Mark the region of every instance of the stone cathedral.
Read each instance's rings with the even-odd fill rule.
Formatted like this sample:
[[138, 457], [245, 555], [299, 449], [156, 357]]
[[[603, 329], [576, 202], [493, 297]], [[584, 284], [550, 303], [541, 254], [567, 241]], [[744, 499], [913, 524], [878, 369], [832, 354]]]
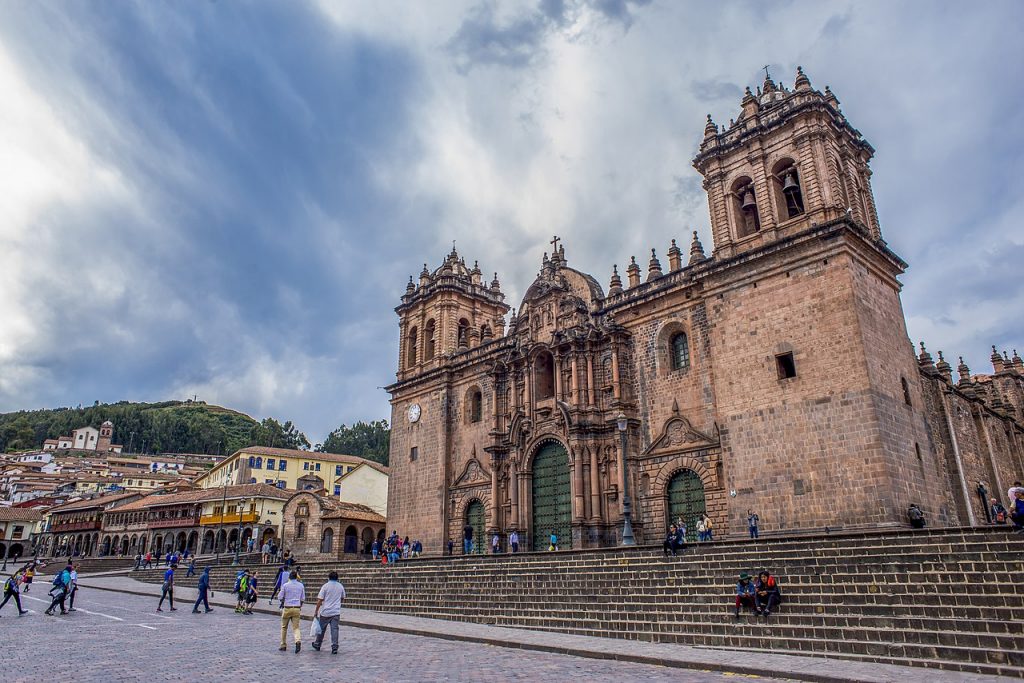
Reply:
[[[613, 265], [607, 292], [595, 278], [570, 267], [565, 247], [556, 239], [517, 309], [510, 309], [496, 277], [489, 283], [453, 249], [437, 269], [409, 282], [399, 305], [400, 353], [396, 382], [388, 387], [392, 406], [388, 524], [403, 535], [421, 539], [427, 552], [440, 553], [450, 537], [458, 548], [465, 525], [473, 525], [479, 547], [516, 529], [526, 550], [547, 549], [549, 533], [557, 533], [564, 549], [618, 544], [622, 534], [624, 493], [631, 498], [634, 533], [641, 544], [660, 541], [669, 522], [684, 517], [692, 537], [697, 516], [707, 513], [719, 534], [745, 534], [747, 509], [759, 512], [763, 533], [905, 524], [908, 504], [918, 503], [933, 526], [984, 523], [983, 489], [1000, 496], [1022, 475], [1024, 367], [1019, 356], [993, 351], [993, 374], [974, 375], [960, 362], [957, 381], [941, 353], [937, 364], [923, 346], [919, 357], [907, 336], [898, 278], [907, 266], [883, 240], [870, 183], [873, 148], [846, 119], [829, 87], [819, 92], [800, 69], [791, 89], [768, 78], [756, 92], [747, 89], [738, 118], [721, 128], [708, 117], [694, 166], [704, 178], [714, 245], [709, 256], [695, 234], [685, 253], [673, 240], [663, 262], [652, 248], [649, 259], [630, 259], [622, 277]], [[617, 419], [626, 416], [624, 457]]]

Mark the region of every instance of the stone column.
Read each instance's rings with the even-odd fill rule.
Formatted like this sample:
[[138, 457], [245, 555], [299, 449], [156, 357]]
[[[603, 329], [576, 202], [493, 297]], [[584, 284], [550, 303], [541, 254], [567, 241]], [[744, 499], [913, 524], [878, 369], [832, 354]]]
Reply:
[[579, 378], [578, 355], [574, 352], [571, 358], [571, 368], [572, 374], [571, 381], [572, 403], [575, 407], [579, 405], [579, 395], [580, 387]]
[[941, 393], [940, 397], [950, 436], [953, 449], [954, 457], [959, 479], [961, 486], [962, 500], [967, 512], [969, 526], [975, 526], [977, 524], [970, 496], [967, 485], [955, 428], [951, 416], [944, 389], [940, 389]]
[[556, 400], [562, 400], [562, 364], [560, 355], [555, 355], [553, 364], [554, 370], [554, 396]]
[[498, 471], [500, 463], [496, 455], [491, 460], [491, 504], [489, 510], [489, 529], [493, 530], [498, 529], [499, 517], [499, 492]]
[[596, 522], [600, 522], [600, 479], [598, 461], [598, 451], [599, 447], [593, 447], [590, 451], [590, 484], [591, 506], [591, 521]]
[[[994, 484], [998, 493], [997, 498], [1001, 500], [1007, 489], [1004, 488], [995, 455], [984, 412], [984, 408], [978, 406], [978, 417], [986, 444], [989, 457], [989, 461], [994, 478]], [[989, 504], [986, 500], [986, 508]]]
[[519, 480], [518, 469], [514, 460], [510, 460], [509, 473], [509, 490], [511, 505], [510, 515], [511, 517], [509, 526], [517, 529], [520, 527], [519, 510]]
[[593, 353], [587, 353], [586, 357], [587, 367], [587, 404], [589, 408], [595, 406], [595, 397], [594, 376], [593, 357]]
[[618, 348], [617, 344], [613, 346], [612, 355], [613, 395], [616, 400], [621, 399], [621, 390], [619, 364], [619, 357]]
[[575, 521], [582, 521], [584, 518], [584, 498], [583, 459], [581, 449], [577, 445], [573, 459], [573, 494], [574, 505], [573, 516]]

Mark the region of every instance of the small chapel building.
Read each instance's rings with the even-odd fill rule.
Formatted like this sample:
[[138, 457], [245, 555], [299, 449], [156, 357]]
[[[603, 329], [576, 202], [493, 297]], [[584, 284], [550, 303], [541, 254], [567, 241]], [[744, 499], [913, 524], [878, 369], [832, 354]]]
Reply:
[[622, 278], [614, 265], [607, 292], [595, 278], [573, 268], [557, 238], [517, 309], [510, 311], [496, 274], [490, 284], [453, 249], [440, 266], [409, 282], [399, 307], [400, 349], [396, 382], [388, 387], [393, 408], [387, 522], [401, 534], [422, 539], [426, 552], [440, 553], [450, 538], [458, 546], [465, 525], [473, 526], [480, 548], [516, 529], [525, 549], [544, 550], [553, 532], [563, 548], [600, 547], [620, 543], [626, 493], [638, 542], [658, 542], [669, 523], [683, 517], [692, 537], [698, 515], [709, 514], [717, 533], [745, 533], [748, 508], [758, 512], [766, 532], [905, 525], [908, 505], [920, 504], [932, 526], [983, 522], [975, 485], [998, 491], [1024, 476], [1024, 368], [1018, 356], [994, 354], [994, 375], [973, 377], [961, 363], [959, 383], [923, 349], [919, 359], [908, 339], [898, 279], [908, 265], [884, 242], [871, 188], [871, 144], [847, 121], [829, 87], [819, 92], [799, 69], [792, 90], [767, 78], [755, 94], [748, 87], [738, 118], [722, 129], [708, 117], [694, 165], [705, 179], [714, 248], [709, 256], [695, 234], [686, 253], [673, 240], [664, 264], [653, 248], [644, 268], [632, 257]]

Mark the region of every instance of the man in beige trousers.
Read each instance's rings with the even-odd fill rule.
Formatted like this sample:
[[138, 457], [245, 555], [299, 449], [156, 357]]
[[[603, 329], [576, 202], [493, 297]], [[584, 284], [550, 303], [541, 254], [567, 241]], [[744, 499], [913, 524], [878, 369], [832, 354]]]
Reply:
[[297, 655], [301, 649], [301, 628], [300, 623], [301, 607], [305, 599], [304, 585], [299, 581], [297, 572], [292, 570], [289, 575], [289, 579], [280, 590], [280, 597], [282, 609], [281, 624], [281, 641], [279, 651], [287, 651], [287, 632], [290, 623], [294, 636], [294, 650]]

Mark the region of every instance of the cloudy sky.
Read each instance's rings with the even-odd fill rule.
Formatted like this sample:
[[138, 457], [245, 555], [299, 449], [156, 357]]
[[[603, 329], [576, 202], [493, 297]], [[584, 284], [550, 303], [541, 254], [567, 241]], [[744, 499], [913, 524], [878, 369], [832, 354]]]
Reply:
[[799, 63], [818, 89], [830, 84], [849, 119], [877, 149], [873, 178], [885, 239], [911, 266], [905, 277], [904, 304], [912, 337], [986, 372], [990, 345], [1024, 350], [1024, 191], [1024, 92], [1024, 2], [939, 2], [694, 2], [622, 0], [368, 2], [4, 2], [0, 13], [0, 411], [106, 401], [198, 397], [253, 414], [294, 420], [315, 442], [340, 423], [390, 416], [383, 386], [394, 379], [398, 329], [394, 309], [409, 275], [437, 265], [456, 239], [460, 252], [500, 278], [513, 306], [531, 281], [552, 233], [564, 238], [569, 261], [606, 283], [612, 266], [697, 231], [710, 249], [706, 201], [691, 162], [708, 112], [722, 124], [737, 114], [743, 87], [760, 83], [765, 63], [790, 86]]

